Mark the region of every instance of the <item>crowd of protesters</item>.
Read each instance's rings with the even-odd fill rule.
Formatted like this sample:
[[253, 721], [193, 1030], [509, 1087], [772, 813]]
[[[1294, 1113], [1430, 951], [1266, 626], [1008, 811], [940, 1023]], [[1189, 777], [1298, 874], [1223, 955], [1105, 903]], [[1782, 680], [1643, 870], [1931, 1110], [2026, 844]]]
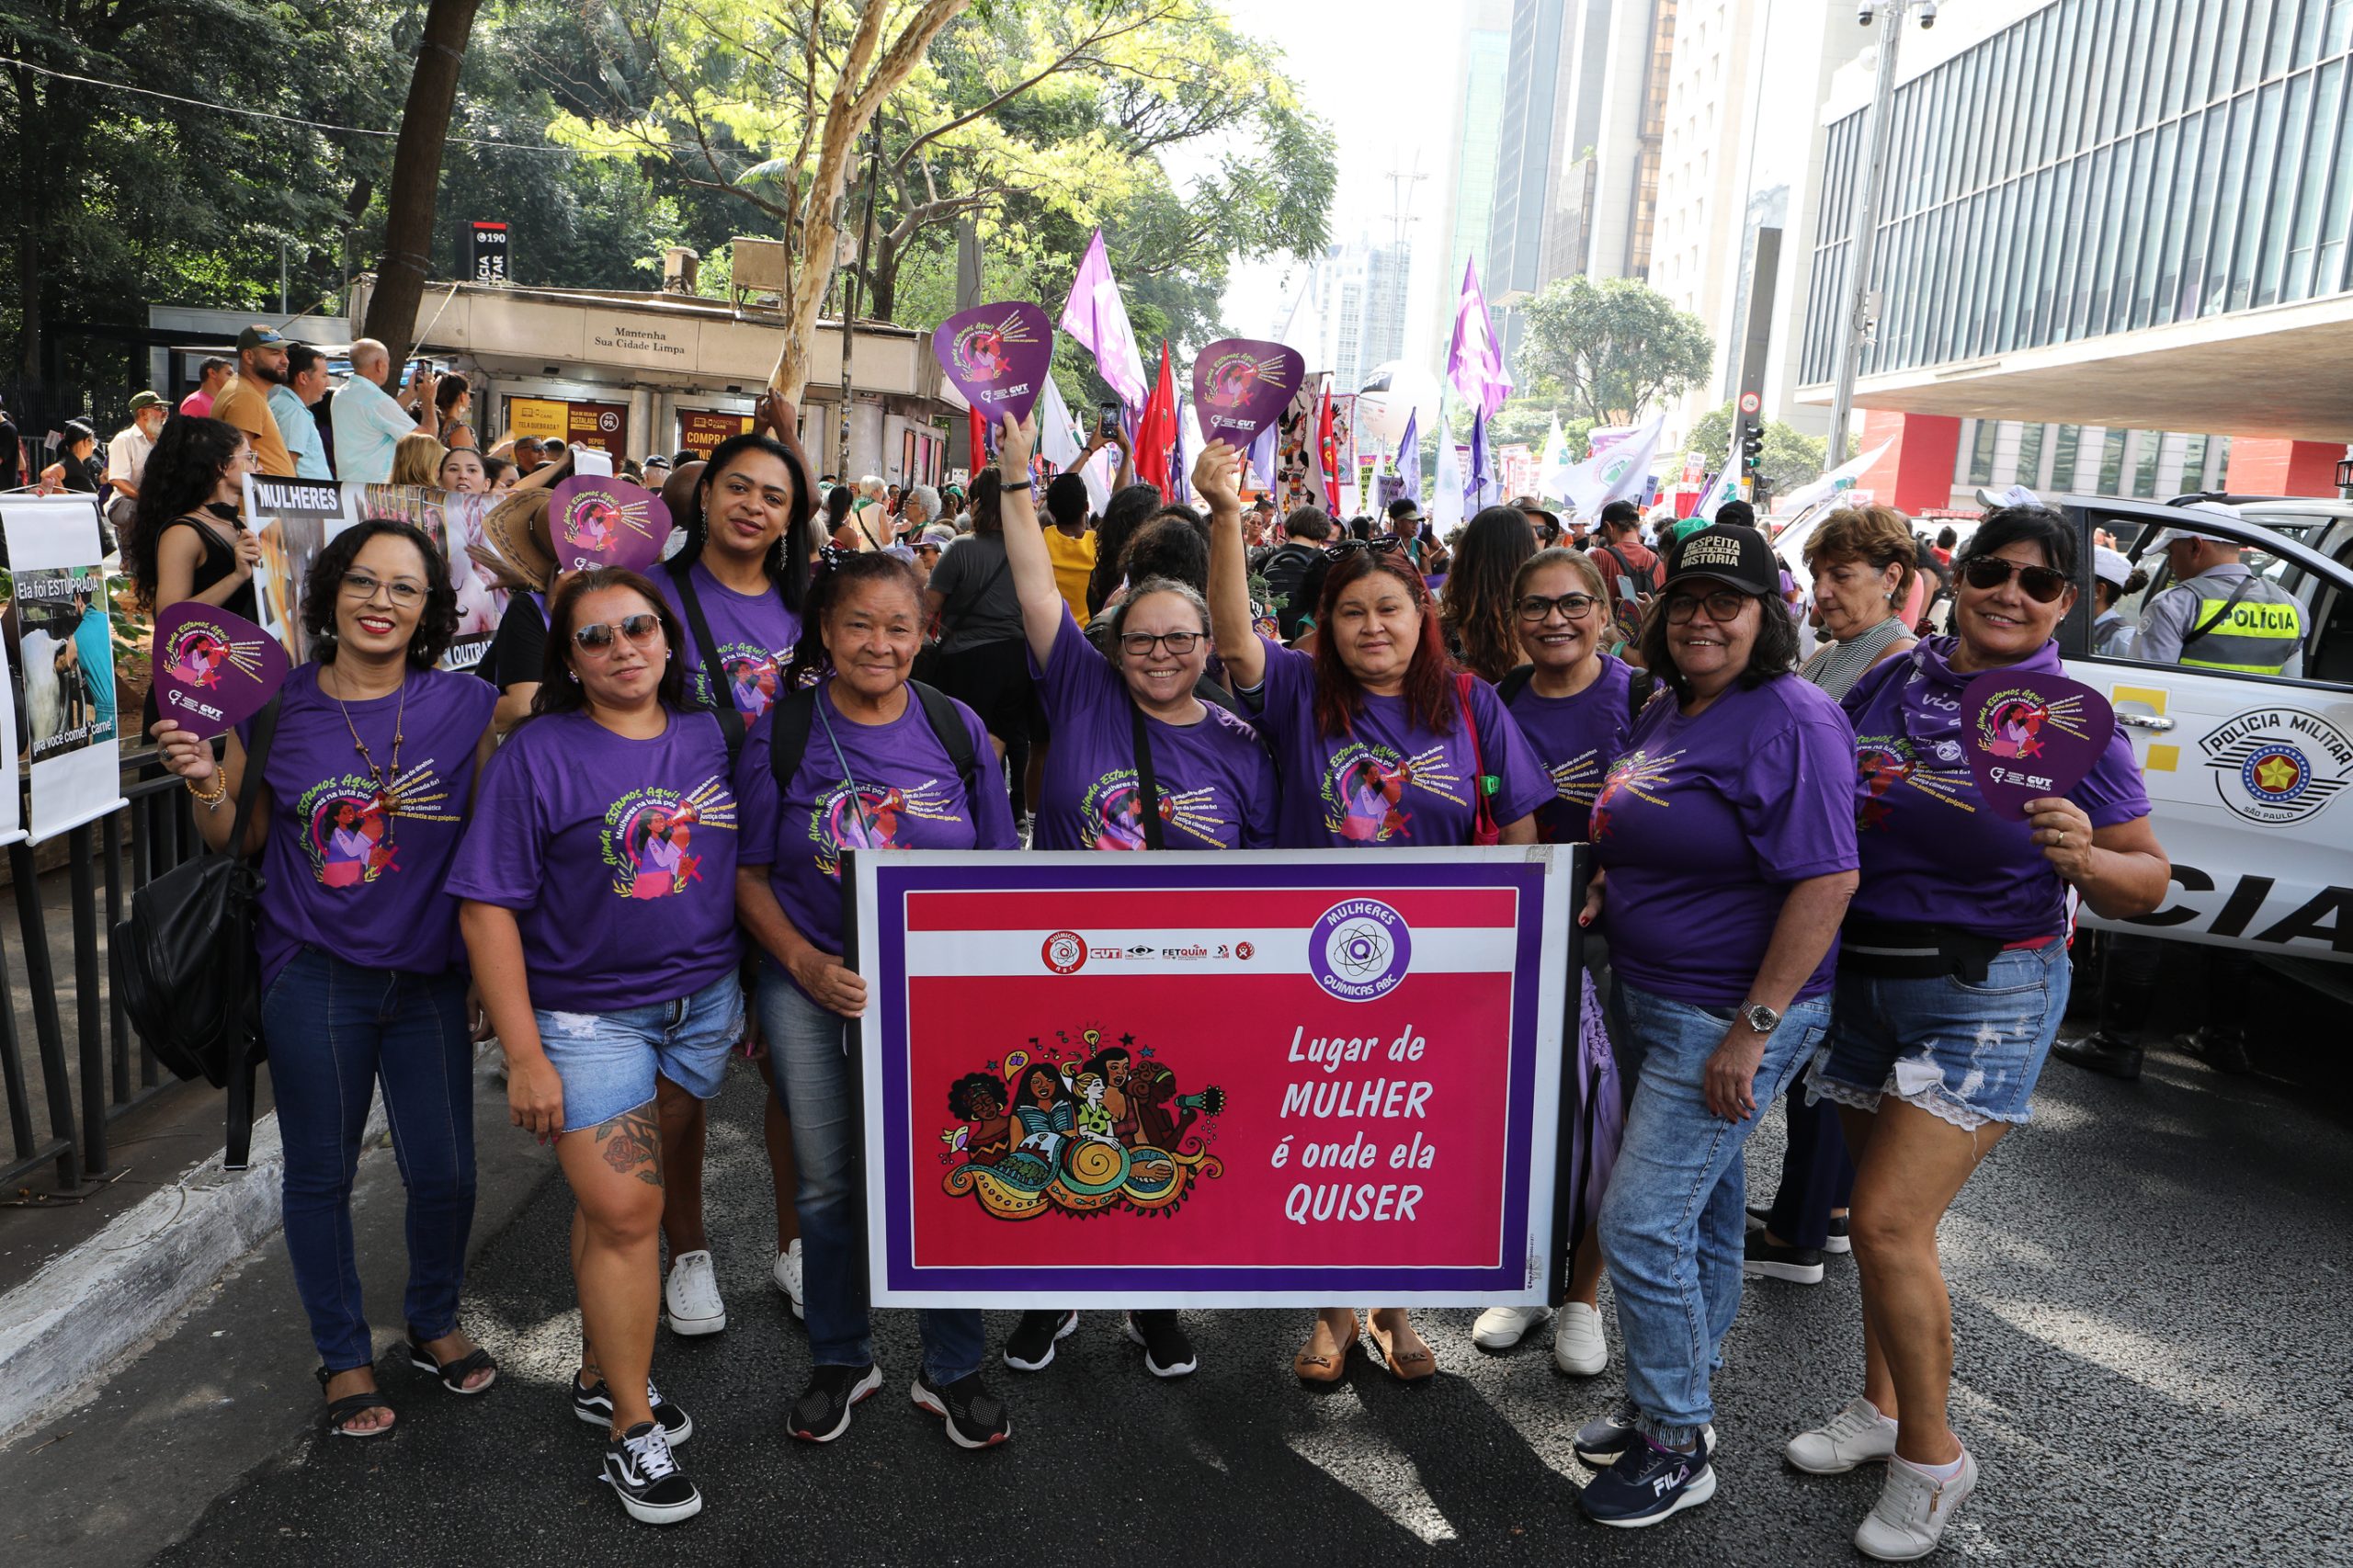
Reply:
[[[1006, 421], [968, 490], [813, 474], [790, 407], [764, 398], [750, 434], [620, 468], [666, 499], [676, 532], [660, 566], [554, 574], [514, 594], [480, 676], [438, 669], [460, 620], [448, 560], [426, 532], [382, 520], [342, 531], [311, 565], [301, 611], [315, 655], [289, 677], [267, 734], [243, 725], [220, 750], [148, 715], [209, 845], [224, 848], [249, 772], [260, 788], [242, 852], [260, 858], [261, 1020], [285, 1136], [287, 1240], [334, 1436], [381, 1437], [399, 1419], [376, 1377], [347, 1212], [370, 1084], [381, 1084], [409, 1199], [405, 1356], [452, 1396], [483, 1394], [500, 1369], [460, 1323], [475, 1168], [467, 1079], [473, 1040], [497, 1037], [514, 1126], [551, 1145], [576, 1202], [570, 1248], [583, 1324], [572, 1412], [605, 1438], [602, 1473], [633, 1519], [669, 1523], [703, 1506], [676, 1453], [697, 1426], [653, 1377], [659, 1333], [710, 1335], [728, 1324], [712, 1251], [701, 1201], [706, 1108], [740, 1048], [766, 1076], [775, 1286], [807, 1324], [810, 1373], [785, 1416], [794, 1437], [830, 1443], [881, 1386], [860, 1256], [850, 1036], [866, 987], [842, 959], [841, 849], [883, 842], [928, 849], [1330, 850], [1590, 841], [1599, 870], [1582, 913], [1622, 1140], [1552, 1334], [1555, 1364], [1591, 1378], [1613, 1357], [1597, 1287], [1610, 1277], [1626, 1398], [1576, 1430], [1586, 1513], [1610, 1526], [1652, 1525], [1714, 1493], [1712, 1376], [1748, 1275], [1818, 1280], [1822, 1253], [1852, 1250], [1862, 1283], [1865, 1367], [1828, 1421], [1787, 1441], [1790, 1464], [1821, 1474], [1883, 1462], [1887, 1479], [1855, 1542], [1888, 1560], [1933, 1550], [1977, 1473], [1946, 1415], [1952, 1347], [1936, 1224], [1977, 1165], [2030, 1107], [2068, 993], [2071, 908], [2116, 918], [2154, 908], [2167, 874], [2128, 744], [2117, 737], [2083, 783], [2011, 820], [1982, 807], [1956, 736], [1959, 690], [1983, 670], [2057, 671], [2056, 629], [2075, 600], [2076, 536], [2040, 505], [1997, 506], [1961, 544], [1927, 545], [1885, 507], [1836, 510], [1810, 538], [1810, 608], [1745, 507], [1668, 530], [1616, 504], [1590, 533], [1529, 497], [1483, 510], [1442, 541], [1409, 498], [1377, 519], [1244, 505], [1242, 454], [1210, 443], [1189, 475], [1198, 508], [1137, 482], [1127, 449], [1099, 508], [1075, 473], [1039, 478], [1034, 427]], [[353, 345], [350, 380], [323, 414], [319, 351], [254, 328], [175, 412], [145, 393], [99, 463], [86, 429], [68, 446], [64, 483], [105, 492], [142, 605], [196, 599], [252, 615], [256, 547], [238, 516], [248, 472], [438, 486], [529, 506], [572, 461], [563, 442], [476, 443], [464, 380], [397, 370], [382, 344]], [[978, 1310], [926, 1309], [909, 1397], [967, 1449], [1012, 1435]], [[1358, 1346], [1407, 1384], [1431, 1378], [1438, 1355], [1404, 1307], [1318, 1311], [1292, 1362], [1302, 1382], [1335, 1382]], [[1181, 1378], [1199, 1363], [1178, 1312], [1136, 1309], [1120, 1320], [1151, 1376]], [[1742, 1146], [1777, 1097], [1791, 1130], [1778, 1194], [1747, 1210]], [[995, 1353], [1010, 1369], [1042, 1372], [1080, 1314], [1025, 1312]], [[1481, 1347], [1506, 1348], [1554, 1315], [1546, 1308], [1492, 1307], [1471, 1331]]]

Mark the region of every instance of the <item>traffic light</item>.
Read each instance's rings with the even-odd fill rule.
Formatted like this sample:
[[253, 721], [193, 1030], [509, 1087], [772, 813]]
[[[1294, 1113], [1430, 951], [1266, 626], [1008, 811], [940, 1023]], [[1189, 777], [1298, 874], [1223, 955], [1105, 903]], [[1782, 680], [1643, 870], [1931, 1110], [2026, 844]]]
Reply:
[[1761, 457], [1765, 437], [1761, 424], [1753, 424], [1746, 427], [1741, 439], [1742, 471], [1745, 476], [1756, 474], [1761, 467]]

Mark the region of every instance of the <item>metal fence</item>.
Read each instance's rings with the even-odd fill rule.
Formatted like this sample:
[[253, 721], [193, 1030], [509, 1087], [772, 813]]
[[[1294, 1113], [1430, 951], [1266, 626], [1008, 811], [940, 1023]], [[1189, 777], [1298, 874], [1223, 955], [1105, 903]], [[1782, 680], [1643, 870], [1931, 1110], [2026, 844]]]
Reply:
[[[176, 778], [162, 776], [126, 786], [127, 805], [63, 835], [68, 915], [58, 931], [44, 903], [38, 846], [21, 841], [6, 849], [23, 973], [17, 976], [0, 955], [0, 983], [12, 999], [0, 1008], [0, 1077], [5, 1079], [11, 1146], [9, 1163], [0, 1166], [0, 1187], [53, 1161], [59, 1187], [72, 1192], [109, 1170], [108, 1131], [114, 1119], [170, 1086], [172, 1081], [135, 1035], [108, 975], [108, 945], [134, 890], [188, 858], [200, 848], [184, 790]], [[16, 995], [20, 982], [28, 999], [40, 1082], [38, 1096], [28, 1079]], [[53, 938], [63, 937], [64, 984]]]

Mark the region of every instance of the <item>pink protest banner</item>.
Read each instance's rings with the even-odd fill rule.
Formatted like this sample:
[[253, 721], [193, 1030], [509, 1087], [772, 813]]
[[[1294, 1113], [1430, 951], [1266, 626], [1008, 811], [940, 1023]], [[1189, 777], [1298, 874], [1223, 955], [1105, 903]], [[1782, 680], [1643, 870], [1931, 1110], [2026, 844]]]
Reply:
[[1999, 815], [2023, 820], [2029, 800], [2067, 794], [2085, 777], [2116, 733], [2112, 707], [2094, 688], [2060, 675], [1994, 671], [1974, 678], [1961, 695], [1961, 714], [1966, 757], [1984, 798]]
[[1195, 408], [1204, 440], [1223, 439], [1236, 448], [1248, 449], [1283, 411], [1304, 381], [1303, 362], [1299, 353], [1277, 342], [1233, 338], [1211, 343], [1197, 358], [1193, 371]]
[[565, 570], [610, 565], [642, 572], [657, 562], [673, 526], [666, 506], [658, 495], [626, 479], [574, 476], [555, 485], [550, 499], [549, 533], [560, 566]]
[[1436, 1306], [1546, 1301], [1567, 1240], [1557, 1180], [1567, 1147], [1560, 1063], [1579, 1005], [1570, 896], [1577, 846], [1540, 850], [1401, 850], [1372, 856], [1267, 851], [1187, 857], [850, 851], [847, 869], [853, 954], [871, 1002], [861, 1024], [870, 1256], [874, 1300], [896, 1305], [1312, 1305], [1346, 1299]]
[[290, 665], [283, 645], [260, 625], [192, 598], [170, 606], [157, 616], [153, 641], [153, 679], [160, 714], [203, 739], [222, 734], [260, 710], [282, 687]]
[[933, 350], [944, 371], [992, 431], [1004, 415], [1023, 421], [1043, 392], [1053, 350], [1053, 331], [1050, 320], [1039, 306], [1025, 301], [989, 303], [957, 313], [940, 324], [933, 335]]

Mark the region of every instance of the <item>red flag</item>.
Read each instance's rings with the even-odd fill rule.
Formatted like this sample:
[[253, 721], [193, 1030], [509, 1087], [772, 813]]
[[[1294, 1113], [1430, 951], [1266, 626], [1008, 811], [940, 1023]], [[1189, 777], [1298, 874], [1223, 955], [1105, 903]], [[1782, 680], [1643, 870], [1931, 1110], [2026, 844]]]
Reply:
[[977, 407], [967, 407], [971, 444], [971, 473], [975, 478], [990, 460], [989, 455], [993, 449], [993, 434], [988, 430], [985, 420]]
[[1177, 415], [1168, 345], [1164, 339], [1157, 380], [1139, 421], [1135, 442], [1135, 465], [1139, 480], [1155, 485], [1165, 498], [1172, 491], [1168, 452], [1176, 438]]
[[1337, 454], [1335, 424], [1335, 409], [1327, 381], [1322, 392], [1317, 437], [1324, 490], [1329, 514], [1336, 517], [1339, 510], [1339, 487], [1336, 469]]

